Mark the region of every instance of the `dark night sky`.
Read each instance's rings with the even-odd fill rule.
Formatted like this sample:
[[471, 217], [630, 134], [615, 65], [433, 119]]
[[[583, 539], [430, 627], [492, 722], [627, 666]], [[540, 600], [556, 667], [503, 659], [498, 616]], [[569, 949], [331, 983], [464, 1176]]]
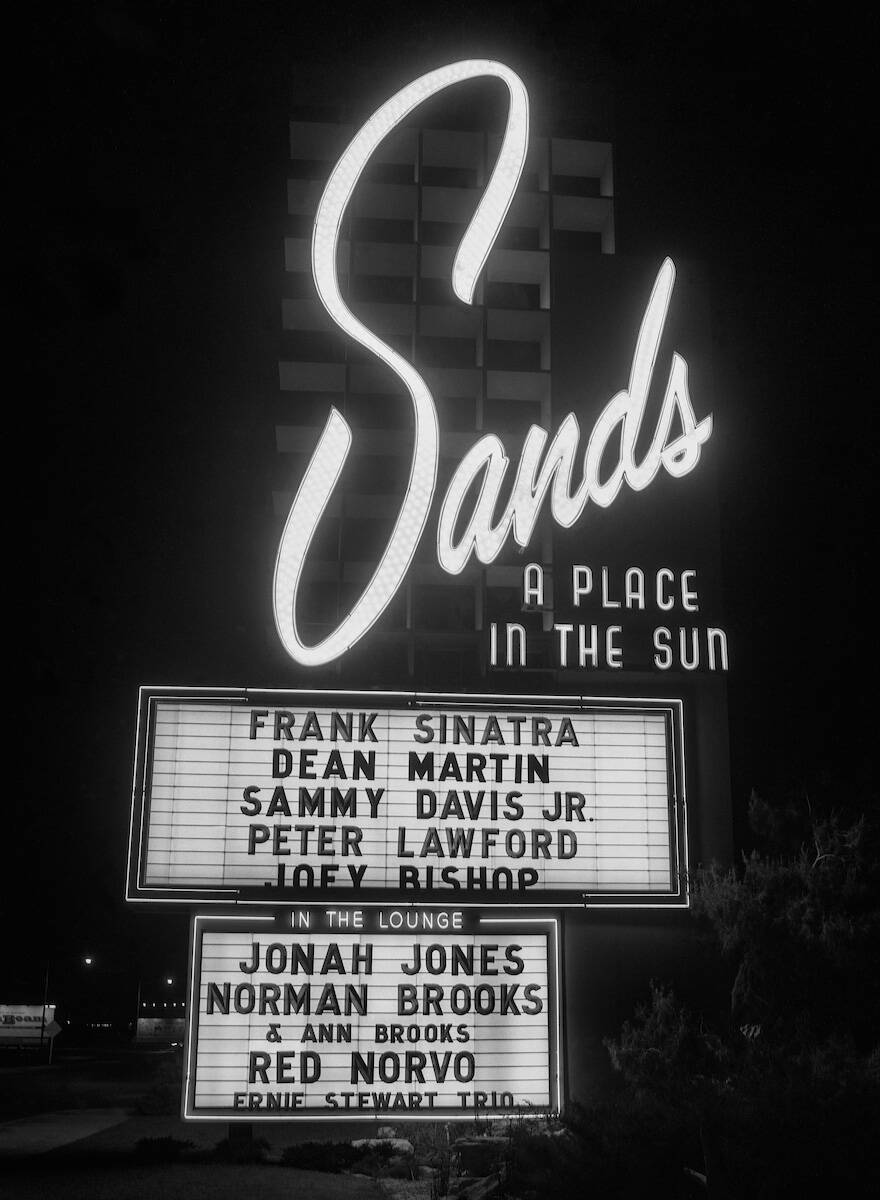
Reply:
[[29, 692], [22, 815], [9, 829], [8, 897], [43, 949], [22, 960], [20, 979], [39, 978], [38, 959], [103, 946], [107, 955], [162, 967], [169, 943], [176, 963], [184, 958], [186, 917], [135, 913], [121, 902], [137, 686], [143, 682], [287, 685], [265, 640], [274, 534], [270, 516], [272, 433], [282, 272], [288, 73], [299, 65], [373, 63], [378, 94], [454, 57], [489, 56], [602, 87], [613, 97], [618, 252], [705, 260], [712, 284], [718, 431], [724, 430], [722, 507], [726, 605], [735, 658], [730, 684], [735, 793], [741, 810], [750, 788], [831, 775], [863, 787], [874, 714], [864, 705], [877, 651], [869, 547], [875, 543], [874, 293], [871, 263], [876, 216], [869, 217], [876, 21], [815, 4], [634, 3], [378, 6], [121, 2], [42, 8], [33, 26], [36, 68], [18, 126], [32, 198], [25, 237], [12, 247], [25, 326], [35, 342], [20, 396], [30, 470], [23, 572], [27, 601], [24, 672]]

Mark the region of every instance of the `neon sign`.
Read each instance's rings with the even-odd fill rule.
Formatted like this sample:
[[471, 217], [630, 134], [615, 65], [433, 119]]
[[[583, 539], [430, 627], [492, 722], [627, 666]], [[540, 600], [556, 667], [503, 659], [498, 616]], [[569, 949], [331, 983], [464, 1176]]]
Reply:
[[[337, 409], [332, 410], [287, 516], [277, 555], [272, 595], [276, 627], [287, 654], [305, 666], [319, 666], [337, 658], [367, 633], [387, 607], [403, 582], [426, 524], [436, 488], [439, 434], [436, 406], [428, 386], [415, 368], [352, 314], [342, 297], [335, 263], [342, 220], [358, 180], [381, 141], [423, 101], [456, 83], [485, 76], [502, 80], [510, 96], [504, 138], [490, 181], [457, 251], [452, 270], [452, 288], [463, 303], [471, 303], [476, 281], [500, 230], [521, 177], [528, 146], [528, 94], [518, 75], [502, 64], [484, 59], [455, 63], [420, 77], [382, 105], [355, 136], [332, 172], [317, 209], [312, 243], [312, 271], [319, 298], [338, 327], [389, 367], [407, 387], [414, 413], [414, 447], [408, 484], [390, 539], [364, 592], [335, 630], [320, 642], [308, 647], [297, 629], [296, 601], [308, 551], [353, 443], [351, 429]], [[511, 534], [519, 547], [527, 547], [547, 494], [554, 521], [567, 529], [578, 520], [590, 499], [602, 508], [611, 505], [625, 482], [634, 490], [646, 489], [662, 467], [676, 479], [692, 471], [713, 428], [711, 415], [697, 421], [689, 396], [687, 362], [675, 352], [650, 448], [639, 463], [635, 452], [676, 277], [673, 263], [667, 258], [660, 268], [638, 333], [628, 385], [607, 403], [588, 438], [580, 483], [572, 483], [581, 430], [573, 413], [565, 417], [548, 447], [548, 432], [537, 426], [530, 427], [506, 505], [494, 523], [509, 462], [502, 441], [492, 434], [480, 438], [456, 468], [442, 503], [437, 530], [437, 561], [448, 574], [460, 574], [472, 556], [487, 565], [498, 557]], [[614, 435], [620, 439], [616, 464], [606, 480], [600, 479], [600, 466]], [[479, 482], [479, 495], [457, 541], [454, 532], [463, 522], [465, 500]], [[671, 437], [676, 415], [681, 432]]]

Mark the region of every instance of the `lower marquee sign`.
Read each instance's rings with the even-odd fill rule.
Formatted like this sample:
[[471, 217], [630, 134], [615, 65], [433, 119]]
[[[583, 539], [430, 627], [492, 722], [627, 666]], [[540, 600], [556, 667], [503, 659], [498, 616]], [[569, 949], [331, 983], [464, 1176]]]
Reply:
[[129, 899], [292, 901], [347, 894], [356, 903], [380, 902], [392, 895], [443, 903], [450, 892], [484, 903], [684, 903], [682, 878], [686, 868], [682, 710], [681, 701], [404, 694], [271, 692], [142, 688], [127, 895]]
[[461, 910], [391, 909], [302, 909], [275, 917], [194, 916], [183, 1117], [230, 1120], [361, 1117], [386, 1112], [405, 1117], [473, 1118], [477, 1115], [557, 1110], [562, 1106], [559, 1070], [558, 945], [555, 919], [478, 919]]

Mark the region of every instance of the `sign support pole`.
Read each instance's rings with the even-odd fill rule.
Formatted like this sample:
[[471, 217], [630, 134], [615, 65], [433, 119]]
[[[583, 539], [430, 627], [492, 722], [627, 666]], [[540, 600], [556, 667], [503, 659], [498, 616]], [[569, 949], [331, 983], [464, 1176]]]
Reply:
[[[45, 1038], [46, 1016], [50, 967], [50, 963], [47, 959], [45, 970], [41, 1017], [40, 1040], [40, 1055], [42, 1052]], [[51, 1066], [52, 1050], [52, 1039], [50, 1039], [49, 1056], [49, 1063]]]
[[228, 1131], [228, 1140], [230, 1147], [243, 1148], [252, 1144], [253, 1140], [253, 1125], [250, 1123], [230, 1122], [227, 1127]]

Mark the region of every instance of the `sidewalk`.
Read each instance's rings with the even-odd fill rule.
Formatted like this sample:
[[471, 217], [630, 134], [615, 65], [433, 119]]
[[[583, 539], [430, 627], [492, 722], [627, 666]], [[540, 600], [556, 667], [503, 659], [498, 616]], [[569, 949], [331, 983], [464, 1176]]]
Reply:
[[67, 1110], [21, 1118], [0, 1124], [0, 1159], [42, 1154], [102, 1132], [127, 1120], [130, 1112], [120, 1108]]
[[354, 1174], [325, 1174], [278, 1165], [284, 1147], [304, 1141], [374, 1135], [376, 1122], [364, 1122], [365, 1129], [353, 1130], [358, 1121], [332, 1130], [285, 1123], [265, 1132], [273, 1153], [266, 1163], [243, 1164], [185, 1161], [149, 1164], [138, 1160], [134, 1148], [145, 1139], [172, 1139], [190, 1142], [193, 1154], [208, 1152], [229, 1132], [226, 1123], [185, 1122], [174, 1116], [143, 1116], [124, 1109], [82, 1109], [22, 1118], [0, 1124], [0, 1200], [46, 1200], [46, 1196], [63, 1196], [65, 1200], [211, 1200], [241, 1200], [242, 1195], [259, 1195], [261, 1200], [288, 1200], [294, 1195], [314, 1200], [428, 1200], [430, 1183], [376, 1179]]

